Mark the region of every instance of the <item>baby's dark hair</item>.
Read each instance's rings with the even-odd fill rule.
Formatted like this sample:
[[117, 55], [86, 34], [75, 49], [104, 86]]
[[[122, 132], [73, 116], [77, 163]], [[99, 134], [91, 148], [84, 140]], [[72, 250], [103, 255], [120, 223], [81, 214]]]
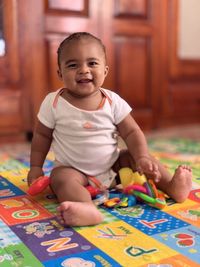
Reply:
[[59, 67], [60, 67], [60, 63], [61, 53], [64, 46], [64, 45], [68, 44], [73, 41], [78, 41], [78, 40], [90, 38], [97, 41], [97, 42], [101, 47], [105, 55], [105, 60], [106, 58], [106, 49], [104, 45], [100, 39], [88, 32], [76, 32], [70, 35], [61, 42], [57, 50], [57, 62]]

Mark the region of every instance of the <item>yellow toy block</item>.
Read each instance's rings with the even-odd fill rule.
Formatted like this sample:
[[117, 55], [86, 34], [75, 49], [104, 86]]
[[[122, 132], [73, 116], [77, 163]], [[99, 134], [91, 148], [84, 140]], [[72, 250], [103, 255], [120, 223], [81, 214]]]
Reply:
[[145, 175], [141, 175], [137, 172], [133, 172], [133, 175], [134, 183], [137, 184], [143, 185], [147, 180]]
[[119, 171], [120, 180], [123, 187], [124, 188], [128, 186], [128, 185], [137, 184], [143, 185], [147, 180], [145, 176], [143, 175], [141, 175], [137, 172], [133, 172], [131, 168], [125, 167], [123, 169], [122, 167]]

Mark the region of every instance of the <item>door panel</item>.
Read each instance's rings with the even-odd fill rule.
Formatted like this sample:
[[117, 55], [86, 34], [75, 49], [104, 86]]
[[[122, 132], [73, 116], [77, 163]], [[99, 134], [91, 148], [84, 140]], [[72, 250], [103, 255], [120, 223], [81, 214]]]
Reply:
[[[130, 37], [116, 38], [115, 41], [115, 50], [116, 56], [115, 54], [116, 64], [116, 75], [115, 84], [114, 88], [116, 88], [120, 95], [126, 99], [130, 104], [136, 108], [145, 108], [148, 104], [148, 97], [147, 99], [148, 94], [147, 85], [148, 85], [147, 78], [148, 80], [147, 72], [149, 64], [148, 59], [148, 47], [146, 38], [133, 36], [134, 37]], [[138, 89], [134, 91], [134, 88]]]
[[0, 56], [0, 104], [0, 133], [5, 134], [11, 132], [17, 133], [23, 129], [23, 123], [22, 125], [23, 115], [21, 109], [21, 99], [22, 91], [20, 88], [21, 77], [19, 61], [20, 62], [18, 50], [18, 34], [17, 23], [18, 17], [17, 10], [13, 7], [15, 7], [15, 1], [13, 0], [9, 1], [1, 0], [1, 13], [2, 19], [1, 38], [5, 43], [5, 53]]
[[134, 0], [130, 1], [124, 0], [108, 1], [104, 0], [103, 3], [104, 14], [101, 37], [102, 37], [107, 48], [108, 59], [108, 63], [110, 66], [110, 75], [106, 78], [105, 86], [117, 92], [126, 99], [129, 104], [134, 108], [133, 115], [142, 128], [149, 129], [156, 126], [155, 113], [157, 103], [154, 101], [158, 98], [159, 77], [156, 72], [159, 68], [159, 60], [155, 57], [156, 53], [159, 53], [158, 22], [160, 18], [159, 11], [162, 5], [159, 0], [150, 1], [144, 0], [140, 1]]
[[147, 3], [149, 3], [145, 0], [115, 0], [114, 3], [114, 11], [115, 17], [126, 17], [130, 16], [131, 17], [135, 17], [146, 18], [147, 16]]

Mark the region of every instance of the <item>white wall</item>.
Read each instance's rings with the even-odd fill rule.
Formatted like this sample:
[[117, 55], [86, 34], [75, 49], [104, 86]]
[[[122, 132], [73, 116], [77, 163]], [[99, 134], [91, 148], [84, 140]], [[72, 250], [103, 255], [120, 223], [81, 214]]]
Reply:
[[178, 54], [179, 58], [184, 59], [200, 59], [200, 0], [179, 0], [179, 25], [178, 46]]

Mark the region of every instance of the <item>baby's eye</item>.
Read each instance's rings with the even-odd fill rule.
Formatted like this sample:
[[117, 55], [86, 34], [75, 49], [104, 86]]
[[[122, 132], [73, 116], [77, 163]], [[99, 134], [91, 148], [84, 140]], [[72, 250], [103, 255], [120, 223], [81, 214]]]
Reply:
[[91, 66], [95, 66], [99, 64], [95, 61], [90, 61], [89, 64]]
[[72, 63], [68, 65], [67, 64], [67, 68], [76, 68], [77, 66], [77, 64], [76, 63]]

